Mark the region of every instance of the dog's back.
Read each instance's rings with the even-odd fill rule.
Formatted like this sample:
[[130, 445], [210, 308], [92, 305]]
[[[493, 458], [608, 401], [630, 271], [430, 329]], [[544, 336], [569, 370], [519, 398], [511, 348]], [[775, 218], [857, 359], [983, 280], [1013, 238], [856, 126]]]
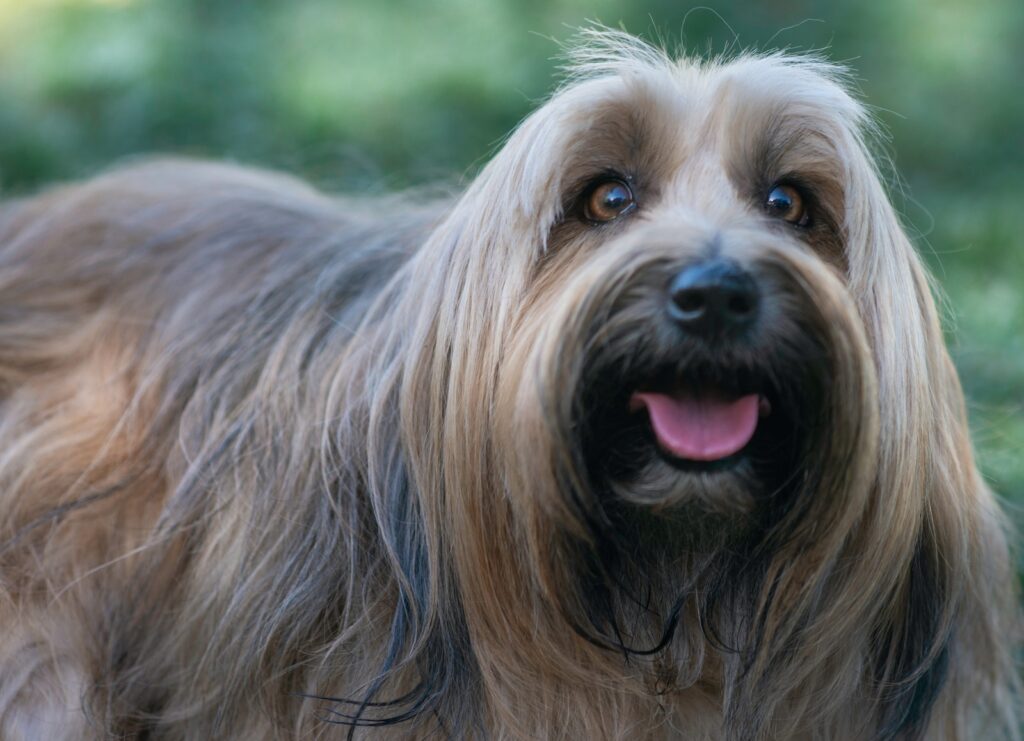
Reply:
[[1, 606], [0, 669], [0, 735], [5, 738], [84, 737], [85, 715], [63, 710], [79, 705], [86, 683], [108, 675], [134, 625], [141, 633], [171, 628], [160, 616], [183, 578], [187, 544], [171, 537], [141, 582], [138, 552], [155, 549], [153, 532], [173, 516], [165, 507], [197, 456], [218, 457], [203, 446], [214, 437], [227, 447], [252, 424], [279, 423], [285, 435], [290, 414], [302, 414], [297, 396], [314, 390], [286, 387], [255, 398], [255, 389], [286, 376], [298, 380], [311, 365], [332, 365], [384, 283], [391, 279], [432, 216], [429, 209], [408, 208], [404, 217], [383, 223], [365, 202], [354, 216], [345, 206], [292, 179], [229, 166], [157, 161], [6, 205], [0, 215], [0, 567], [4, 600]]

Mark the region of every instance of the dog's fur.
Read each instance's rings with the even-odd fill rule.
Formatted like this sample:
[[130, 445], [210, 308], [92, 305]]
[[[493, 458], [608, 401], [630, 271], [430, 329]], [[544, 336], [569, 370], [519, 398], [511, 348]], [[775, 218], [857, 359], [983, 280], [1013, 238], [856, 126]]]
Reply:
[[[349, 733], [407, 738], [968, 739], [1014, 736], [1016, 602], [1003, 518], [975, 468], [959, 383], [946, 350], [926, 275], [886, 196], [865, 144], [868, 120], [835, 67], [814, 59], [768, 54], [704, 63], [670, 58], [624, 35], [605, 31], [577, 49], [567, 84], [522, 124], [461, 196], [438, 201], [332, 199], [290, 178], [228, 166], [180, 162], [147, 163], [4, 206], [0, 218], [0, 737], [17, 738], [318, 738]], [[741, 373], [760, 378], [775, 407], [738, 466], [685, 471], [656, 452], [648, 431], [628, 410], [629, 394], [665, 375], [725, 379]], [[709, 349], [670, 333], [662, 317], [665, 284], [682, 266], [713, 251], [756, 275], [766, 297], [759, 331], [750, 340]], [[607, 171], [630, 178], [638, 195], [636, 212], [601, 226], [580, 217], [579, 197], [589, 181]], [[799, 181], [813, 200], [815, 222], [801, 230], [765, 213], [764, 194], [780, 177]]]

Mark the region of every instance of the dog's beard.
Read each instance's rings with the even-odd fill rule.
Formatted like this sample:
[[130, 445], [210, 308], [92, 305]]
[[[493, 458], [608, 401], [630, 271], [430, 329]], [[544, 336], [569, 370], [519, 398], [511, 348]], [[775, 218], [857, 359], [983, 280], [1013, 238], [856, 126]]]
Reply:
[[[565, 590], [563, 611], [579, 633], [601, 645], [632, 653], [653, 654], [667, 647], [685, 610], [696, 610], [700, 621], [728, 644], [744, 651], [752, 629], [736, 617], [756, 615], [755, 604], [725, 604], [740, 597], [753, 600], [760, 591], [761, 569], [783, 545], [804, 541], [861, 506], [863, 461], [873, 454], [873, 375], [861, 323], [837, 272], [813, 253], [767, 235], [745, 232], [732, 242], [748, 246], [726, 252], [758, 282], [761, 308], [750, 329], [728, 337], [701, 338], [682, 330], [665, 313], [666, 285], [687, 265], [707, 259], [705, 251], [658, 246], [652, 235], [609, 246], [604, 254], [582, 253], [579, 263], [570, 254], [550, 267], [549, 290], [531, 306], [531, 319], [522, 322], [509, 356], [518, 386], [516, 412], [520, 416], [524, 477], [522, 485], [547, 512], [550, 537], [561, 540], [559, 589]], [[719, 436], [735, 448], [687, 459], [689, 449], [704, 453], [692, 440], [669, 441], [649, 404], [637, 403], [638, 395], [660, 396], [681, 408], [705, 403], [728, 417], [737, 400], [752, 399], [756, 418], [748, 439], [728, 429]], [[537, 475], [545, 458], [552, 462], [551, 504]]]

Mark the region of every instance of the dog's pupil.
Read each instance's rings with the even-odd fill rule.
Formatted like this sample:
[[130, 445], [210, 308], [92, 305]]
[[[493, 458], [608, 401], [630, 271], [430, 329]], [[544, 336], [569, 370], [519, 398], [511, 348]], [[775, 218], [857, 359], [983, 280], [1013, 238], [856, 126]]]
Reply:
[[793, 205], [792, 199], [780, 188], [775, 188], [769, 198], [769, 206], [778, 211], [788, 211]]
[[628, 200], [628, 196], [622, 187], [616, 184], [606, 191], [604, 206], [610, 210], [617, 210], [623, 206]]

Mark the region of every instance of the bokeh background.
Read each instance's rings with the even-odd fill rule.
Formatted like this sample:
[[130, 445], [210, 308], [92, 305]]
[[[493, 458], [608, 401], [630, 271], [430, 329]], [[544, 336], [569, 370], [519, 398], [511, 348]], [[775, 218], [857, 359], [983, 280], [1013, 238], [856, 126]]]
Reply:
[[1024, 6], [1022, 0], [744, 0], [720, 0], [710, 10], [668, 0], [450, 0], [433, 4], [399, 0], [0, 0], [0, 194], [29, 192], [57, 179], [89, 175], [135, 153], [166, 152], [217, 157], [293, 170], [332, 190], [376, 191], [468, 179], [505, 135], [556, 83], [558, 44], [589, 21], [599, 21], [700, 54], [749, 47], [822, 51], [854, 68], [861, 90], [891, 135], [889, 149], [901, 178], [892, 182], [894, 198], [944, 292], [949, 340], [966, 387], [981, 467], [994, 488], [1019, 507], [1024, 506]]

